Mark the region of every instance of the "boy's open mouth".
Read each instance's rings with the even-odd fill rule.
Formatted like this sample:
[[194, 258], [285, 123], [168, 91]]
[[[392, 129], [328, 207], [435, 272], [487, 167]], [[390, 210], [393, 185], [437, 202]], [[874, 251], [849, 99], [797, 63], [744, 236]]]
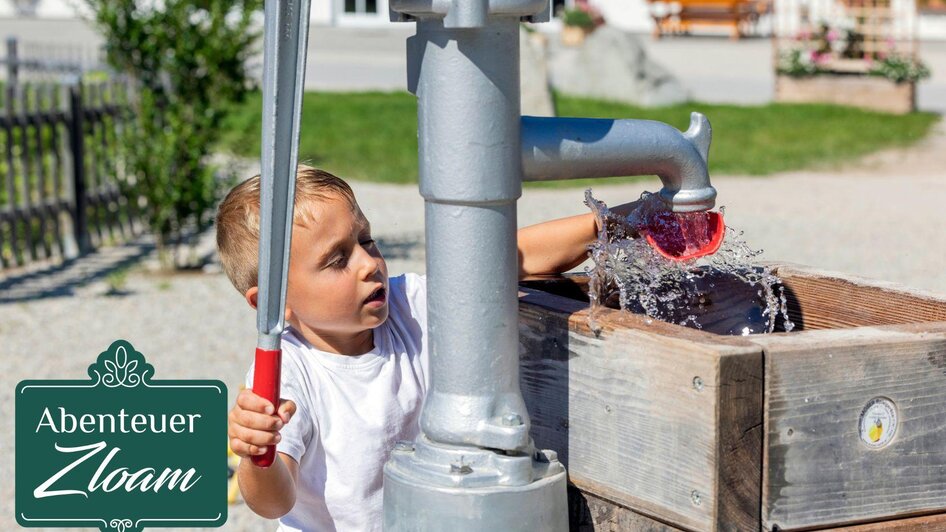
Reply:
[[384, 303], [386, 296], [386, 289], [382, 286], [375, 290], [365, 301], [366, 304], [375, 303]]

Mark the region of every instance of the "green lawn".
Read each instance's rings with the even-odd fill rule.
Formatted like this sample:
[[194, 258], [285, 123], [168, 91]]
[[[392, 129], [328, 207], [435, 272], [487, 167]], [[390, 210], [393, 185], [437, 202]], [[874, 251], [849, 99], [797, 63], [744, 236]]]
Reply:
[[[713, 127], [713, 142], [710, 152], [711, 173], [715, 175], [764, 175], [790, 170], [835, 165], [881, 149], [908, 145], [924, 137], [938, 118], [936, 114], [924, 113], [896, 116], [831, 105], [772, 104], [763, 106], [714, 105], [695, 102], [663, 108], [641, 108], [623, 104], [569, 97], [558, 95], [557, 104], [559, 116], [571, 116], [650, 119], [662, 121], [681, 129], [687, 129], [690, 111], [700, 111], [710, 119]], [[417, 178], [416, 101], [408, 93], [324, 93], [310, 92], [305, 94], [300, 145], [300, 161], [319, 166], [346, 178], [397, 183], [413, 183]], [[259, 157], [261, 96], [257, 93], [235, 109], [224, 128], [221, 149], [249, 157]], [[584, 180], [546, 184], [552, 186], [584, 186], [595, 181]]]

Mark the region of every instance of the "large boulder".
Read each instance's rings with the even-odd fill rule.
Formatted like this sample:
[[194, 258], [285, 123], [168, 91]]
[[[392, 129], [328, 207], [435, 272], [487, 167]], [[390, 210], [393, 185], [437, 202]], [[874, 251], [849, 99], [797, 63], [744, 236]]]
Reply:
[[662, 106], [685, 102], [688, 98], [687, 92], [677, 79], [668, 71], [648, 58], [645, 48], [638, 37], [609, 26], [602, 26], [590, 34], [579, 47], [569, 47], [554, 43], [550, 46], [549, 73], [552, 88], [562, 93], [621, 102], [642, 106]]
[[537, 32], [530, 32], [520, 25], [520, 61], [521, 83], [521, 114], [533, 116], [555, 116], [554, 102], [550, 88], [547, 61], [547, 36]]

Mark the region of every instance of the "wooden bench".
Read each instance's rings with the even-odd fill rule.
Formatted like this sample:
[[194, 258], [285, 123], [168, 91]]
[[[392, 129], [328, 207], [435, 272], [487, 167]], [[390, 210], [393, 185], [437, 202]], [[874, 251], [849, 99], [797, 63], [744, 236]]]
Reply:
[[768, 12], [770, 8], [768, 0], [678, 0], [669, 2], [662, 0], [649, 0], [651, 17], [655, 20], [654, 37], [659, 38], [665, 34], [688, 34], [694, 25], [730, 26], [730, 35], [734, 40], [752, 32], [760, 16]]

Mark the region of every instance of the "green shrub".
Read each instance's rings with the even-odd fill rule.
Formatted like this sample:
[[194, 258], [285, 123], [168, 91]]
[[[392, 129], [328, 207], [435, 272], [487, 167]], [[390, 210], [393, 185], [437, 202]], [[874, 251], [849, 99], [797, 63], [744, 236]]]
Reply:
[[128, 177], [124, 184], [125, 191], [141, 206], [141, 211], [162, 249], [180, 243], [181, 229], [193, 222], [200, 228], [207, 226], [220, 191], [206, 158], [220, 135], [221, 123], [233, 102], [243, 101], [248, 90], [252, 89], [246, 61], [260, 35], [253, 23], [253, 16], [262, 6], [261, 0], [165, 0], [161, 2], [138, 0], [84, 0], [94, 13], [94, 22], [104, 37], [108, 63], [117, 71], [130, 79], [133, 89], [130, 103], [135, 116], [133, 126], [124, 128], [122, 164]]
[[913, 82], [917, 82], [923, 79], [930, 77], [931, 73], [928, 67], [920, 61], [911, 58], [898, 55], [889, 55], [881, 59], [874, 62], [870, 71], [870, 75], [884, 77], [896, 83]]
[[591, 30], [595, 28], [596, 24], [592, 15], [585, 10], [579, 9], [578, 8], [565, 10], [562, 17], [562, 22], [567, 26], [576, 26], [587, 30]]

